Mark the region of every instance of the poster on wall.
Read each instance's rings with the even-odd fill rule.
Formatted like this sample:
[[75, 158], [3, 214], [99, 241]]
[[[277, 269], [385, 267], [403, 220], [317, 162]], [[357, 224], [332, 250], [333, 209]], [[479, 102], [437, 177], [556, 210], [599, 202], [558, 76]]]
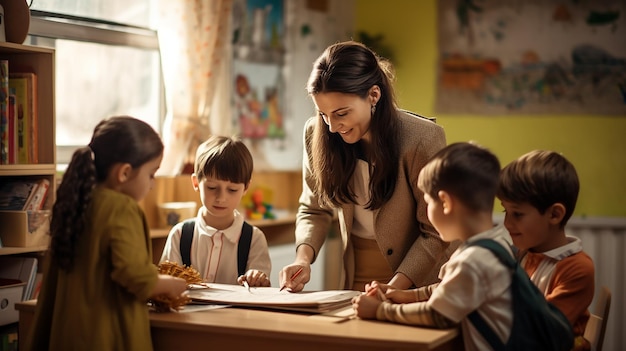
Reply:
[[233, 4], [233, 42], [235, 49], [235, 54], [240, 57], [260, 61], [265, 61], [270, 60], [275, 61], [280, 60], [280, 57], [274, 54], [280, 53], [284, 48], [284, 8], [283, 0], [235, 0]]
[[232, 67], [233, 105], [233, 125], [238, 134], [248, 145], [254, 157], [256, 170], [273, 168], [267, 155], [269, 150], [279, 150], [285, 147], [285, 140], [287, 135], [283, 118], [285, 89], [282, 69], [284, 62], [284, 38], [285, 34], [283, 0], [235, 0], [233, 4], [233, 50], [234, 58]]
[[280, 66], [275, 64], [257, 63], [239, 60], [234, 60], [234, 107], [235, 114], [233, 123], [238, 126], [241, 137], [253, 139], [276, 138], [284, 138], [285, 134], [281, 104], [282, 86], [282, 79], [280, 73]]
[[626, 0], [581, 1], [533, 0], [504, 1], [498, 0], [439, 0], [438, 5], [438, 26], [439, 54], [436, 110], [440, 113], [483, 114], [573, 114], [626, 115]]

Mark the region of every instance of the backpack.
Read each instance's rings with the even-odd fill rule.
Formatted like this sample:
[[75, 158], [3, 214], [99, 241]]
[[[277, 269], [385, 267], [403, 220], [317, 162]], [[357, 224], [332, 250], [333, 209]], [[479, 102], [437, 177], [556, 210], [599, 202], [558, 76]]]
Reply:
[[[252, 237], [252, 226], [244, 221], [240, 238], [238, 244], [237, 265], [238, 263], [238, 275], [240, 276], [245, 274]], [[184, 266], [190, 266], [191, 264], [190, 253], [195, 224], [195, 219], [190, 219], [183, 222], [180, 243], [180, 249], [182, 261]]]
[[504, 344], [478, 312], [474, 311], [468, 315], [469, 320], [495, 350], [548, 350], [555, 351], [572, 349], [574, 342], [574, 336], [572, 327], [565, 315], [555, 306], [547, 301], [541, 291], [537, 288], [517, 261], [509, 254], [507, 250], [495, 241], [490, 239], [483, 239], [469, 244], [471, 246], [479, 246], [488, 249], [498, 257], [501, 262], [511, 270], [512, 274], [511, 290], [512, 296], [513, 318], [511, 333], [508, 341]]

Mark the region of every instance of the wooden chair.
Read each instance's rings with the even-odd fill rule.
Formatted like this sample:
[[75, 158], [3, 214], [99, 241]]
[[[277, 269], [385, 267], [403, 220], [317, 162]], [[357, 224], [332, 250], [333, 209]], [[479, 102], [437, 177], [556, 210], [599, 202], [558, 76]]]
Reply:
[[609, 313], [611, 300], [611, 292], [609, 288], [605, 286], [602, 286], [595, 304], [594, 309], [591, 313], [584, 332], [584, 338], [590, 342], [592, 351], [601, 351], [603, 344]]

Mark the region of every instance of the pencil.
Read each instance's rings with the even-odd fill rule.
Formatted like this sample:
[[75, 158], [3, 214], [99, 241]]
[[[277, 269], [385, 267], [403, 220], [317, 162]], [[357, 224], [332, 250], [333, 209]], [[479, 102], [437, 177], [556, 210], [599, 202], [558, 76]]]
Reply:
[[[293, 282], [296, 277], [303, 271], [303, 267], [302, 266], [290, 277], [290, 281], [292, 281]], [[286, 286], [284, 285], [280, 288], [279, 292], [280, 291], [284, 290]]]

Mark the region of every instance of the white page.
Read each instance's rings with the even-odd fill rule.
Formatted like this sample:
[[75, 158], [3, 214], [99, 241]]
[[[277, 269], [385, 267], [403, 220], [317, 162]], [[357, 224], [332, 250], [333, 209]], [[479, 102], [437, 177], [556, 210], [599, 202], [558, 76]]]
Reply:
[[288, 307], [313, 307], [329, 305], [351, 301], [352, 297], [359, 295], [358, 291], [344, 290], [306, 291], [293, 293], [286, 290], [280, 291], [280, 288], [268, 287], [252, 287], [249, 292], [245, 287], [237, 285], [219, 284], [213, 284], [209, 283], [209, 289], [193, 289], [188, 292], [190, 298], [196, 300], [230, 304], [247, 305], [263, 307], [281, 306]]

